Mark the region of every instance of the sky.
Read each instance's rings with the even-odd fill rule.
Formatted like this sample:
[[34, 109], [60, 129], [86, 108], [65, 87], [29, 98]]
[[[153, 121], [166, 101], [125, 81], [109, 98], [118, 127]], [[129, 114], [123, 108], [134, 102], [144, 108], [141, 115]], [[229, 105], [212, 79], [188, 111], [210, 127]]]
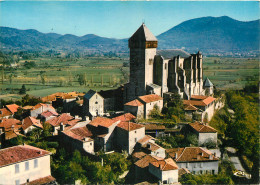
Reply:
[[0, 0], [0, 26], [10, 27], [20, 29], [35, 29], [46, 34], [52, 32], [62, 34], [73, 34], [78, 36], [82, 36], [88, 34], [94, 34], [105, 37], [114, 38], [128, 38], [137, 30], [140, 25], [144, 22], [148, 28], [152, 31], [154, 35], [158, 35], [187, 20], [201, 17], [210, 16], [216, 17], [223, 16], [227, 16], [242, 21], [249, 21], [259, 19], [259, 2], [255, 1], [205, 1], [117, 1], [47, 1], [26, 1]]

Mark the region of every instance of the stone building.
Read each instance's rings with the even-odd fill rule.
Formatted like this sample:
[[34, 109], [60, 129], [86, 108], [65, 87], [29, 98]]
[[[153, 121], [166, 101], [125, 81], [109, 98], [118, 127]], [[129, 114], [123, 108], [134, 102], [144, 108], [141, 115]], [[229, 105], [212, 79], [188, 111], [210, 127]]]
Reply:
[[50, 111], [55, 112], [57, 111], [51, 106], [53, 105], [40, 103], [32, 107], [32, 109], [30, 111], [30, 116], [33, 117], [37, 118], [41, 114], [46, 111]]
[[199, 52], [195, 54], [188, 54], [184, 52], [180, 52], [181, 54], [175, 52], [173, 55], [169, 55], [169, 51], [159, 53], [156, 49], [158, 45], [158, 40], [150, 31], [145, 24], [142, 24], [129, 40], [130, 56], [130, 79], [129, 83], [125, 84], [124, 97], [126, 103], [133, 100], [140, 96], [148, 94], [156, 94], [163, 97], [166, 92], [174, 92], [180, 94], [182, 98], [189, 99], [193, 95], [205, 95], [205, 90], [203, 87], [203, 79], [202, 54]]
[[42, 149], [27, 145], [20, 145], [11, 147], [0, 150], [0, 184], [13, 184], [17, 185], [24, 184], [57, 184], [55, 180], [51, 175], [50, 161], [50, 157], [51, 153], [48, 151]]
[[104, 111], [104, 99], [100, 94], [95, 91], [91, 90], [90, 90], [84, 95], [83, 100], [83, 109], [84, 114], [90, 117], [90, 118], [98, 116], [103, 115]]

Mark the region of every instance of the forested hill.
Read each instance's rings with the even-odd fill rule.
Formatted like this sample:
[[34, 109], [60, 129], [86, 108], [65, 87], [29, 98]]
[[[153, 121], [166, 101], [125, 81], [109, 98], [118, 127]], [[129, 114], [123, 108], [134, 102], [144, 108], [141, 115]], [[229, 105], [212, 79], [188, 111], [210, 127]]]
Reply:
[[[189, 20], [182, 23], [159, 35], [157, 37], [159, 41], [159, 49], [183, 49], [189, 52], [196, 52], [198, 49], [204, 53], [225, 53], [229, 52], [236, 53], [234, 52], [243, 53], [253, 51], [257, 51], [259, 48], [259, 20], [246, 22], [238, 21], [226, 16], [221, 17], [205, 17]], [[70, 34], [62, 35], [54, 33], [42, 33], [36, 30], [31, 29], [27, 30], [21, 30], [13, 28], [4, 27], [0, 27], [0, 46], [2, 50], [47, 50], [51, 49], [56, 50], [95, 50], [107, 52], [108, 51], [128, 51], [127, 39], [123, 39], [107, 38], [95, 35], [96, 34], [90, 34], [80, 37]]]

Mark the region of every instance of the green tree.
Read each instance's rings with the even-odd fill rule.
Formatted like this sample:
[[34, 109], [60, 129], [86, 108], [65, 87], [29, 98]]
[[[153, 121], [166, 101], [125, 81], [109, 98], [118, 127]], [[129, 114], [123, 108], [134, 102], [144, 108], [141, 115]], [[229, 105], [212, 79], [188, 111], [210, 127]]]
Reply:
[[26, 89], [24, 84], [23, 84], [19, 92], [19, 94], [26, 94]]

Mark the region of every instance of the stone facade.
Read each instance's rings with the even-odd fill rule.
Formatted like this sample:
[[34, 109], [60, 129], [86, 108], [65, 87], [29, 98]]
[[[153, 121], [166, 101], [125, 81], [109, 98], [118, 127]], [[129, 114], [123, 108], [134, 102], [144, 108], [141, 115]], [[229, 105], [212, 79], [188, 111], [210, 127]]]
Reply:
[[85, 95], [83, 98], [83, 109], [84, 114], [90, 117], [95, 117], [99, 115], [103, 115], [104, 111], [104, 99], [100, 94], [95, 91], [91, 90], [89, 90]]
[[[180, 94], [182, 98], [189, 99], [193, 95], [205, 95], [205, 90], [203, 87], [203, 78], [202, 55], [199, 51], [197, 54], [189, 54], [183, 51], [179, 51], [169, 55], [162, 52], [160, 53], [156, 51], [158, 43], [157, 39], [143, 23], [129, 40], [130, 56], [130, 81], [125, 85], [124, 98], [125, 102], [128, 102], [140, 96], [148, 94], [156, 94], [163, 97], [166, 92], [174, 92]], [[213, 86], [211, 87], [206, 87], [212, 92]]]

